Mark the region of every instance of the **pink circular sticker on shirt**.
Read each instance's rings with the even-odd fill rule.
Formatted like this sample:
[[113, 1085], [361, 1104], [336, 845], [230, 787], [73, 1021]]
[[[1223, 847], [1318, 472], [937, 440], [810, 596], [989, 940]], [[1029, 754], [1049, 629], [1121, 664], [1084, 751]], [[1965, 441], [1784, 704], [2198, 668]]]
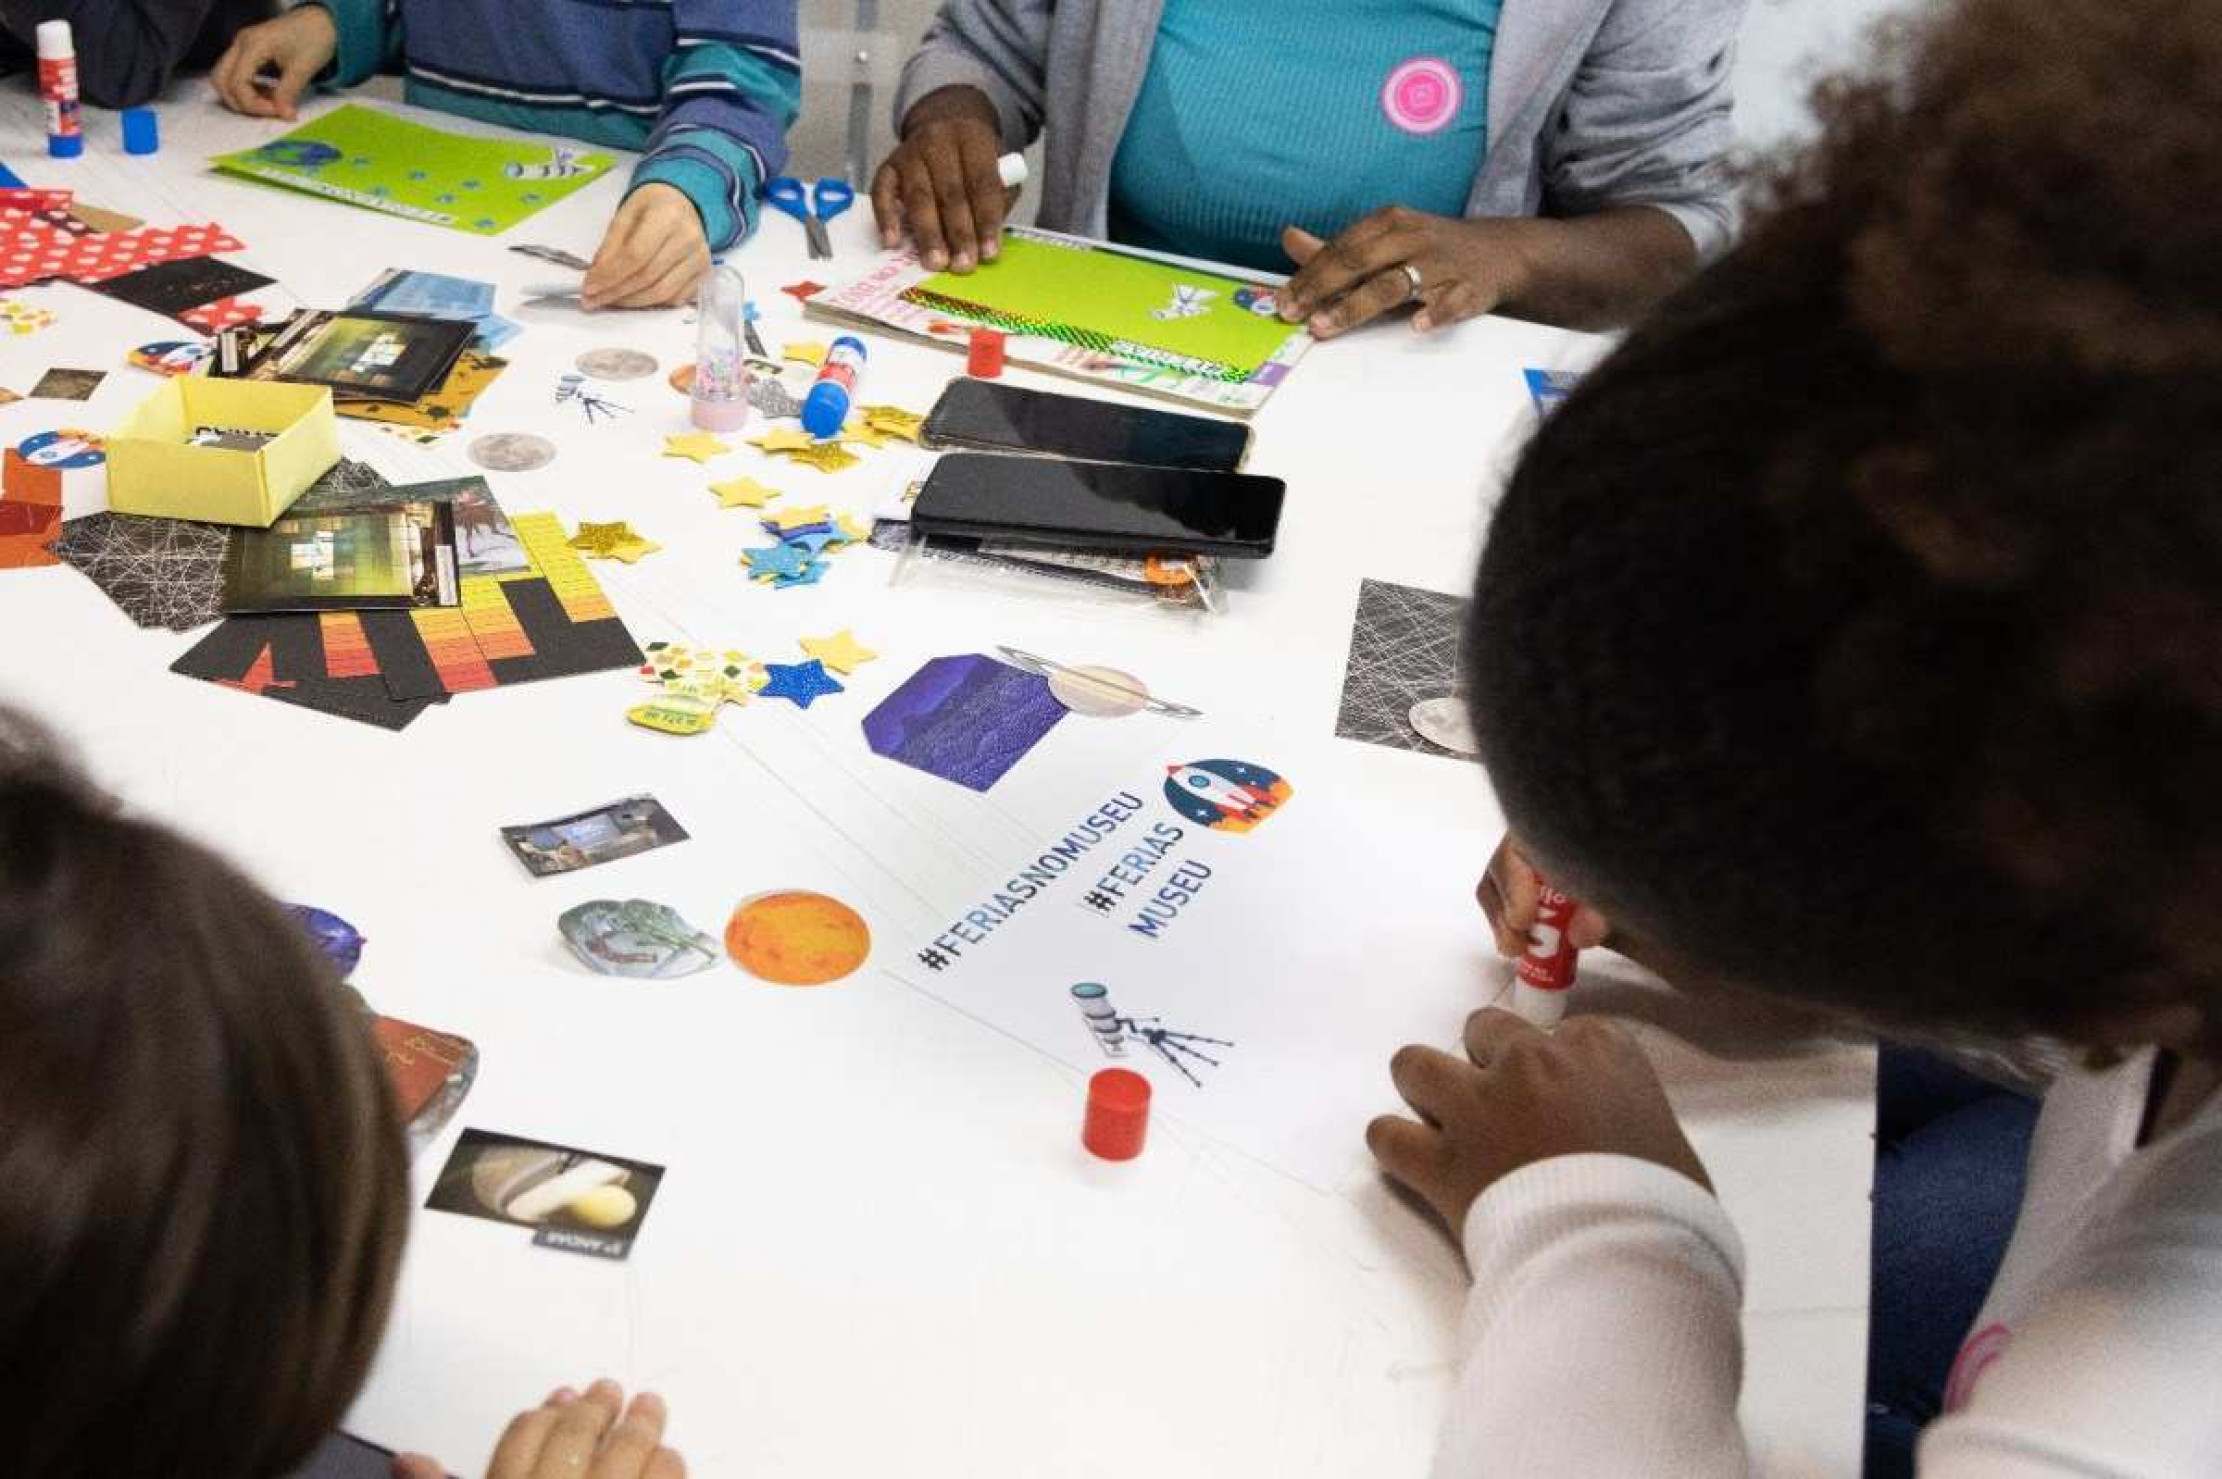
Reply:
[[1439, 132], [1450, 124], [1459, 111], [1463, 97], [1462, 83], [1455, 69], [1443, 58], [1422, 56], [1406, 60], [1392, 69], [1381, 90], [1381, 108], [1391, 124], [1410, 134], [1424, 136]]

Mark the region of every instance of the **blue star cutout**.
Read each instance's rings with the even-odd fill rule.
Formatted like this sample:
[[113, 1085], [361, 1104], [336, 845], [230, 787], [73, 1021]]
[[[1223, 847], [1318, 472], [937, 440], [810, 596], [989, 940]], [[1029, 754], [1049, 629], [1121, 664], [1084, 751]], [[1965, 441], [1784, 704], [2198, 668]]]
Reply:
[[792, 578], [802, 574], [811, 558], [810, 552], [795, 546], [781, 544], [763, 548], [746, 550], [743, 557], [751, 577], [767, 575]]
[[771, 583], [774, 589], [784, 589], [794, 586], [818, 584], [829, 565], [828, 561], [813, 559], [801, 572], [792, 576], [783, 576], [775, 578]]
[[821, 660], [812, 659], [802, 664], [766, 664], [764, 669], [770, 681], [757, 693], [759, 698], [786, 698], [805, 710], [818, 698], [846, 690], [828, 674]]
[[789, 531], [784, 538], [784, 542], [803, 548], [814, 557], [822, 554], [826, 547], [839, 541], [840, 535], [829, 527], [822, 526], [796, 531]]

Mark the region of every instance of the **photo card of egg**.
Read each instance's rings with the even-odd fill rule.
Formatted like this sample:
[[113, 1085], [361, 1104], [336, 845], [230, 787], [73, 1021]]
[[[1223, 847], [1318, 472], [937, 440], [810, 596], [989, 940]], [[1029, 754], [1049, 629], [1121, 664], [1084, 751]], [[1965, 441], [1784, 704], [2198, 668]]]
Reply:
[[464, 1130], [426, 1201], [427, 1208], [533, 1229], [533, 1245], [618, 1260], [628, 1257], [662, 1179], [664, 1167], [475, 1128]]

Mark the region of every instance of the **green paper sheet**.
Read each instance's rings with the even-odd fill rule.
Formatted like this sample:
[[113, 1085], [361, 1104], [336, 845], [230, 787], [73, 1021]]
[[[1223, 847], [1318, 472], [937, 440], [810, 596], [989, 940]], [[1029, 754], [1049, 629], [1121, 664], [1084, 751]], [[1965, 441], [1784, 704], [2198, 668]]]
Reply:
[[964, 276], [944, 272], [926, 278], [902, 295], [909, 302], [1020, 333], [1037, 334], [1090, 350], [1128, 353], [1226, 381], [1247, 381], [1300, 329], [1271, 316], [1271, 287], [1086, 244], [1073, 244], [1013, 232], [1005, 236], [999, 258]]
[[540, 143], [454, 133], [411, 122], [349, 103], [255, 149], [217, 156], [209, 161], [219, 171], [387, 213], [481, 235], [496, 235], [597, 179], [616, 162], [614, 156], [563, 141]]

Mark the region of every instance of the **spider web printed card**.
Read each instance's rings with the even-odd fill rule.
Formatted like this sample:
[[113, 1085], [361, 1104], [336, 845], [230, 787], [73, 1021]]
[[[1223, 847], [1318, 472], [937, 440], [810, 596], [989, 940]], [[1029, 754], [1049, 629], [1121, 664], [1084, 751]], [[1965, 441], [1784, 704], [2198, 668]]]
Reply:
[[1397, 979], [1393, 963], [1407, 943], [1441, 931], [1418, 911], [1454, 908], [1399, 880], [1421, 857], [1383, 859], [1363, 814], [1339, 799], [1328, 757], [1240, 726], [1161, 731], [1155, 753], [1065, 788], [1065, 811], [1042, 824], [1043, 808], [1027, 809], [1040, 829], [995, 872], [935, 896], [955, 900], [939, 924], [882, 957], [894, 974], [1085, 1074], [1112, 1065], [1142, 1072], [1154, 1084], [1153, 1118], [1175, 1117], [1325, 1191], [1369, 1174], [1361, 1136], [1367, 1118], [1394, 1106], [1385, 1063], [1402, 1042], [1438, 1037], [1462, 1012]]
[[1006, 357], [1017, 363], [1247, 416], [1261, 406], [1313, 341], [1306, 331], [1278, 320], [1273, 285], [1038, 229], [1010, 228], [999, 259], [964, 275], [930, 272], [907, 247], [861, 281], [812, 297], [805, 313], [838, 322], [868, 324], [963, 349], [973, 326], [986, 326], [1010, 334]]

